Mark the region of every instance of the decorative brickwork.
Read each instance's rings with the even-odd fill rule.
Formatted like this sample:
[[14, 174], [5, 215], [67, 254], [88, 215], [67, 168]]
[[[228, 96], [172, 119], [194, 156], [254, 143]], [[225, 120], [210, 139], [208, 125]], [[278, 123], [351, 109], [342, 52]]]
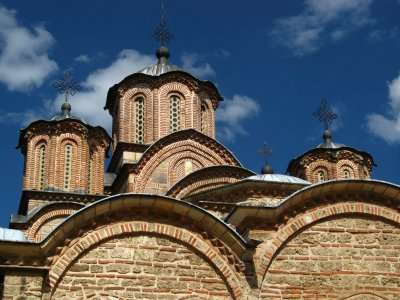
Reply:
[[200, 299], [212, 296], [222, 299], [231, 299], [231, 291], [222, 278], [214, 268], [193, 248], [183, 244], [179, 241], [168, 237], [147, 235], [122, 236], [103, 242], [94, 248], [86, 252], [78, 258], [63, 276], [53, 295], [53, 299], [73, 299], [78, 297], [91, 298], [120, 297], [134, 299], [180, 299], [190, 296]]
[[316, 298], [341, 299], [347, 296], [362, 292], [367, 292], [379, 295], [384, 295], [386, 299], [397, 299], [400, 294], [400, 262], [399, 258], [400, 240], [400, 227], [378, 219], [374, 219], [357, 216], [345, 217], [340, 217], [316, 223], [297, 234], [284, 245], [274, 258], [268, 270], [261, 288], [261, 296], [268, 299], [305, 298]]
[[369, 179], [374, 163], [371, 156], [368, 153], [359, 151], [350, 147], [341, 147], [332, 149], [318, 148], [312, 149], [301, 156], [291, 161], [287, 170], [290, 174], [314, 183], [327, 180], [352, 178], [361, 179]]
[[[25, 156], [25, 161], [23, 187], [26, 190], [54, 190], [72, 192], [83, 192], [97, 194], [104, 194], [104, 159], [108, 149], [109, 143], [109, 138], [104, 129], [97, 127], [93, 127], [75, 119], [65, 119], [60, 121], [36, 121], [21, 131], [20, 140], [18, 145]], [[90, 169], [96, 173], [96, 178], [90, 178], [89, 169], [89, 164], [91, 164]]]

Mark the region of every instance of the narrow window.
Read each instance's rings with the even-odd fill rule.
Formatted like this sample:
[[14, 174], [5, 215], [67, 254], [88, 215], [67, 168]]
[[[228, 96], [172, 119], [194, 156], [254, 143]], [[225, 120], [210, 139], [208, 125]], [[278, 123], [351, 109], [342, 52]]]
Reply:
[[93, 165], [93, 159], [92, 157], [89, 161], [88, 179], [88, 192], [91, 193], [93, 186], [93, 168], [94, 170]]
[[204, 134], [206, 127], [206, 108], [203, 104], [201, 107], [201, 132], [203, 132]]
[[323, 171], [319, 171], [318, 174], [318, 182], [321, 182], [325, 180], [324, 172]]
[[38, 180], [39, 190], [43, 190], [44, 188], [44, 180], [45, 162], [45, 145], [41, 145], [39, 149], [39, 153], [38, 157], [39, 161], [38, 176]]
[[346, 168], [343, 172], [343, 177], [346, 178], [350, 178], [350, 173]]
[[68, 144], [65, 147], [64, 169], [64, 190], [70, 190], [71, 184], [71, 163], [72, 149], [72, 145]]
[[180, 130], [180, 99], [176, 96], [172, 96], [170, 100], [170, 128], [171, 132], [175, 132], [179, 130]]
[[142, 98], [138, 98], [135, 102], [136, 123], [136, 135], [135, 137], [136, 143], [140, 143], [140, 144], [144, 143], [144, 99]]

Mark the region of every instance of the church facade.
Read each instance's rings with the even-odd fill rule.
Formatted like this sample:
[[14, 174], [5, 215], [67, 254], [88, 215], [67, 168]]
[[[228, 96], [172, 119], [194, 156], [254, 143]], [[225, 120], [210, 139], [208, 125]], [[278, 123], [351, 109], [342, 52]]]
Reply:
[[[169, 50], [162, 45], [157, 52], [158, 63], [133, 74], [109, 89], [105, 106], [112, 117], [112, 137], [103, 128], [92, 126], [71, 114], [71, 106], [67, 101], [61, 106], [62, 114], [50, 120], [37, 120], [21, 130], [18, 147], [24, 158], [23, 188], [18, 214], [11, 216], [10, 229], [1, 229], [0, 248], [0, 294], [3, 299], [353, 299], [400, 299], [400, 186], [371, 179], [371, 171], [375, 164], [371, 154], [332, 141], [331, 133], [326, 129], [323, 135], [323, 143], [292, 160], [288, 165], [287, 175], [275, 174], [267, 164], [259, 175], [245, 168], [229, 150], [215, 139], [215, 112], [222, 98], [213, 82], [199, 80], [184, 70], [168, 62]], [[105, 160], [110, 150], [112, 154], [108, 168], [104, 171]]]

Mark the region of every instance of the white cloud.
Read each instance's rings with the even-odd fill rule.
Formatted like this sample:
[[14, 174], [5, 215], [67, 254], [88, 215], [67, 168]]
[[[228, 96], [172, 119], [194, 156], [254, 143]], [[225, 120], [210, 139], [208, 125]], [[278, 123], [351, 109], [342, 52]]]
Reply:
[[[120, 52], [116, 60], [111, 63], [108, 67], [96, 70], [89, 75], [84, 82], [80, 83], [82, 90], [74, 96], [69, 98], [72, 107], [71, 114], [80, 117], [93, 126], [101, 126], [111, 132], [111, 118], [108, 112], [103, 110], [106, 100], [108, 89], [129, 75], [155, 62], [155, 57], [142, 54], [135, 50], [126, 49]], [[64, 100], [64, 96], [60, 94], [50, 106], [50, 110], [53, 115], [60, 113], [60, 108]]]
[[232, 99], [225, 99], [220, 105], [220, 106], [216, 112], [216, 121], [222, 124], [218, 127], [219, 131], [218, 134], [225, 140], [233, 142], [237, 134], [242, 135], [246, 135], [247, 133], [244, 129], [241, 124], [244, 120], [248, 119], [256, 115], [260, 112], [260, 105], [253, 99], [249, 97], [242, 95], [234, 95]]
[[208, 63], [199, 64], [200, 57], [198, 54], [192, 53], [183, 53], [181, 57], [183, 64], [183, 69], [187, 71], [196, 77], [202, 78], [201, 77], [215, 76], [215, 72], [212, 68], [210, 64]]
[[400, 143], [400, 75], [388, 84], [389, 92], [389, 109], [388, 116], [383, 115], [374, 113], [367, 115], [367, 126], [370, 132], [376, 136], [381, 138], [390, 144]]
[[24, 91], [29, 90], [35, 87], [40, 87], [48, 76], [58, 69], [56, 62], [50, 59], [48, 55], [48, 51], [55, 42], [52, 36], [43, 26], [37, 25], [31, 30], [18, 24], [16, 17], [16, 12], [8, 9], [0, 6], [0, 82], [4, 83], [10, 91]]
[[88, 62], [91, 60], [89, 56], [90, 55], [85, 54], [81, 54], [83, 55], [80, 55], [74, 59], [74, 61], [79, 62], [87, 63]]
[[269, 35], [276, 43], [289, 49], [295, 56], [303, 56], [315, 52], [321, 48], [324, 43], [335, 42], [342, 39], [355, 30], [371, 22], [369, 15], [369, 10], [372, 0], [306, 0], [304, 9], [301, 14], [276, 20], [272, 30]]

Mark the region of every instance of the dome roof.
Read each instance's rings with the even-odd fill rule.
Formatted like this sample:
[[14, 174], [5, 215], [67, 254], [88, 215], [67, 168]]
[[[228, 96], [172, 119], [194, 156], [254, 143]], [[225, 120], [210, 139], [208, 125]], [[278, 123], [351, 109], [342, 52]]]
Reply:
[[139, 71], [136, 73], [140, 73], [153, 76], [158, 76], [169, 72], [178, 71], [187, 72], [183, 69], [178, 67], [178, 66], [171, 64], [168, 63], [168, 59], [170, 55], [168, 48], [164, 46], [162, 46], [157, 50], [156, 55], [158, 59], [158, 60], [157, 64], [154, 64], [150, 65]]
[[87, 124], [84, 120], [78, 117], [70, 115], [71, 107], [70, 103], [66, 102], [64, 102], [61, 107], [61, 111], [62, 111], [61, 115], [56, 116], [50, 119], [50, 121], [60, 121], [66, 119], [72, 119], [77, 120], [85, 124]]
[[324, 143], [318, 145], [317, 148], [325, 148], [334, 149], [344, 147], [346, 146], [343, 144], [337, 143], [333, 143], [331, 139], [332, 139], [332, 136], [330, 131], [329, 130], [325, 130], [323, 134]]
[[286, 183], [293, 184], [310, 185], [311, 183], [305, 180], [292, 176], [280, 174], [261, 174], [259, 175], [253, 175], [242, 180], [245, 181], [262, 181], [267, 182]]

